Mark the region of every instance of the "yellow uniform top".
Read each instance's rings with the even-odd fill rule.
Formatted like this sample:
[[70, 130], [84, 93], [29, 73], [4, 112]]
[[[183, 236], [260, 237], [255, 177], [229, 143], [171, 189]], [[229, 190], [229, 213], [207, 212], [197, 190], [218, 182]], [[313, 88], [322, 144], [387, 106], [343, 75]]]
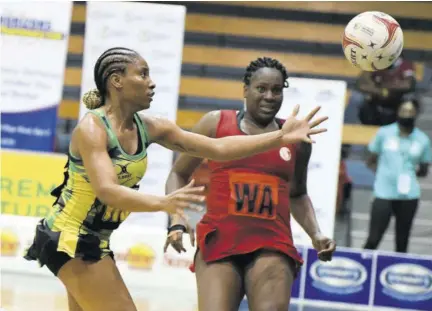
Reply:
[[[45, 223], [52, 233], [57, 233], [58, 244], [57, 251], [62, 251], [73, 257], [84, 257], [101, 258], [109, 253], [109, 238], [112, 232], [126, 219], [130, 212], [120, 210], [106, 205], [99, 201], [90, 183], [81, 159], [69, 152], [68, 160], [64, 183], [52, 192], [58, 197], [49, 216], [45, 218]], [[133, 155], [127, 154], [122, 148], [103, 109], [99, 108], [89, 112], [99, 117], [104, 125], [108, 135], [108, 153], [116, 170], [119, 184], [132, 188], [138, 188], [138, 184], [145, 174], [147, 166], [147, 155], [146, 148], [150, 145], [145, 126], [139, 116], [135, 113], [134, 120], [138, 128], [139, 138], [139, 146], [137, 152]]]

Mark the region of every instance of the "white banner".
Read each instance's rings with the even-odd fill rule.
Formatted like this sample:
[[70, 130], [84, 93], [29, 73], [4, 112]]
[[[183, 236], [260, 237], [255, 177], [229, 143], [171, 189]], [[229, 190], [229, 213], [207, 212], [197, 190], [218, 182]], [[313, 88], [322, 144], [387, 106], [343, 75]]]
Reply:
[[[123, 226], [120, 230], [116, 230], [111, 237], [110, 246], [115, 255], [116, 263], [127, 285], [134, 287], [173, 289], [189, 292], [194, 294], [196, 289], [195, 276], [189, 269], [196, 250], [191, 245], [187, 235], [184, 239], [184, 245], [187, 250], [186, 253], [179, 254], [170, 246], [165, 254], [163, 250], [166, 236], [166, 229], [153, 227]], [[40, 275], [53, 277], [52, 273], [45, 267], [41, 269], [37, 261], [28, 261], [23, 258], [25, 251], [31, 244], [35, 236], [35, 228], [40, 219], [36, 217], [26, 217], [4, 214], [0, 219], [1, 246], [0, 267], [3, 271]]]
[[[145, 114], [162, 116], [175, 122], [176, 118], [179, 90], [184, 32], [184, 25], [186, 10], [184, 6], [144, 3], [108, 2], [88, 2], [87, 10], [83, 70], [81, 89], [82, 95], [91, 88], [95, 87], [93, 71], [97, 58], [106, 50], [113, 47], [125, 47], [135, 50], [143, 56], [149, 64], [151, 77], [156, 85], [156, 94], [149, 110], [145, 110]], [[148, 169], [145, 176], [140, 185], [140, 190], [146, 193], [163, 195], [166, 180], [172, 165], [173, 152], [158, 145], [151, 145], [148, 151]], [[165, 213], [133, 213], [122, 227], [132, 223], [142, 226], [167, 226], [167, 217]], [[81, 102], [80, 111], [80, 118], [88, 111]]]
[[1, 5], [1, 104], [2, 122], [1, 126], [2, 148], [23, 149], [43, 151], [53, 151], [58, 106], [61, 101], [72, 10], [72, 2], [52, 2], [46, 3], [11, 1]]
[[[115, 254], [116, 264], [127, 286], [134, 295], [134, 299], [138, 307], [147, 301], [151, 301], [152, 310], [197, 310], [196, 285], [195, 274], [190, 271], [189, 267], [193, 260], [195, 249], [190, 244], [186, 235], [183, 243], [188, 252], [179, 254], [170, 246], [165, 254], [163, 250], [166, 236], [166, 229], [153, 227], [122, 226], [120, 230], [116, 230], [111, 237], [110, 246]], [[38, 276], [38, 278], [29, 278], [34, 284], [28, 287], [28, 281], [19, 285], [19, 293], [41, 295], [40, 289], [44, 291], [44, 286], [48, 281], [57, 282], [59, 286], [54, 293], [52, 289], [46, 292], [53, 296], [65, 297], [65, 291], [59, 280], [45, 266], [41, 269], [37, 261], [28, 261], [24, 259], [23, 255], [33, 241], [35, 234], [35, 229], [40, 217], [26, 217], [3, 214], [0, 218], [0, 243], [1, 247], [0, 258], [0, 268], [2, 272], [24, 275], [31, 275]], [[14, 305], [21, 307], [15, 310], [32, 310], [30, 306], [17, 295]], [[173, 292], [177, 295], [175, 299], [165, 299]], [[45, 303], [49, 306], [53, 303], [49, 298]], [[39, 290], [35, 290], [37, 286], [42, 286]], [[142, 310], [149, 309], [142, 306]]]
[[[296, 104], [300, 104], [300, 111], [299, 116], [303, 117], [312, 109], [317, 106], [322, 106], [321, 110], [317, 116], [327, 115], [329, 118], [322, 127], [328, 128], [328, 132], [315, 137], [316, 143], [312, 148], [312, 154], [309, 162], [307, 186], [309, 194], [313, 203], [319, 224], [323, 233], [329, 237], [333, 237], [334, 231], [336, 197], [338, 184], [338, 177], [342, 139], [343, 120], [345, 105], [346, 82], [342, 81], [296, 78], [289, 78], [290, 87], [284, 91], [285, 101], [277, 117], [284, 118], [290, 114]], [[311, 245], [311, 241], [307, 235], [292, 217], [292, 226], [293, 236], [295, 244], [306, 245]]]

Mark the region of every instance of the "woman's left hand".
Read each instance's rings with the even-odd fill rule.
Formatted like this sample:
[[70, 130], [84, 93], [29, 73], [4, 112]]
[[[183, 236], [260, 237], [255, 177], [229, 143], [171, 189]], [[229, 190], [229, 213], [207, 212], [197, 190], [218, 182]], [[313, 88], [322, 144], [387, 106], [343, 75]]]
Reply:
[[318, 258], [322, 261], [331, 261], [333, 253], [336, 249], [336, 242], [332, 239], [328, 238], [321, 234], [317, 234], [317, 235], [313, 237], [312, 242], [313, 246], [316, 250], [318, 254]]

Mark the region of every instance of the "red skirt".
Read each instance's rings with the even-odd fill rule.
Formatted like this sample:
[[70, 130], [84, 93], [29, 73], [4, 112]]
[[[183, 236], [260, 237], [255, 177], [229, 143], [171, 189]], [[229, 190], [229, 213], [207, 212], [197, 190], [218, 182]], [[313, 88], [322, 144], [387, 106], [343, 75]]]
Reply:
[[[280, 231], [272, 227], [261, 227], [249, 226], [248, 228], [232, 221], [218, 221], [217, 225], [211, 222], [201, 221], [197, 226], [197, 248], [201, 253], [203, 260], [208, 263], [216, 261], [235, 255], [246, 254], [254, 252], [261, 249], [273, 250], [285, 254], [294, 260], [299, 267], [303, 264], [303, 260], [293, 244], [292, 239], [289, 233]], [[195, 272], [194, 262], [190, 267], [190, 271]]]

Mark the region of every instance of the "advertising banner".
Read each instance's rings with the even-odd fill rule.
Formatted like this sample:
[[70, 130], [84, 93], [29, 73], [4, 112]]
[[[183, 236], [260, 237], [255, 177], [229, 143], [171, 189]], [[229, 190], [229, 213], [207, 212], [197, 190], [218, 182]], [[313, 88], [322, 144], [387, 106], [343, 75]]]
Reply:
[[[319, 224], [326, 236], [333, 237], [334, 227], [334, 220], [340, 160], [342, 137], [343, 120], [345, 105], [346, 82], [342, 81], [338, 81], [298, 78], [289, 78], [290, 87], [284, 90], [284, 102], [278, 115], [281, 119], [289, 116], [296, 104], [300, 104], [300, 110], [299, 117], [305, 117], [308, 112], [317, 106], [321, 106], [321, 110], [317, 116], [327, 115], [329, 118], [322, 127], [328, 128], [328, 132], [315, 137], [316, 143], [312, 147], [312, 154], [309, 162], [307, 186], [309, 194], [313, 203]], [[294, 243], [304, 245], [311, 245], [311, 241], [305, 232], [294, 219], [291, 220]]]
[[0, 152], [2, 161], [0, 182], [1, 186], [1, 213], [14, 215], [36, 217], [43, 217], [47, 216], [55, 199], [49, 192], [62, 183], [64, 178], [63, 171], [68, 158], [64, 155], [48, 153], [24, 152], [20, 152], [8, 150], [3, 150]]
[[1, 54], [1, 148], [33, 150], [38, 151], [53, 151], [54, 147], [57, 113], [57, 109], [62, 97], [64, 76], [73, 3], [65, 1], [44, 3], [12, 1], [13, 2], [2, 3], [1, 24], [2, 49]]
[[[87, 9], [84, 54], [81, 89], [82, 95], [91, 88], [95, 88], [94, 77], [94, 66], [98, 58], [105, 50], [115, 47], [123, 47], [135, 50], [142, 55], [149, 65], [151, 78], [156, 84], [156, 94], [150, 108], [144, 112], [148, 115], [157, 115], [175, 121], [176, 117], [178, 100], [183, 46], [184, 26], [186, 10], [184, 6], [147, 3], [117, 2], [87, 2]], [[159, 195], [164, 194], [166, 180], [172, 165], [173, 152], [156, 144], [149, 146], [148, 155], [148, 168], [145, 176], [140, 185], [140, 189], [146, 193]], [[167, 227], [167, 215], [163, 213], [137, 213], [127, 218], [126, 225], [135, 224], [141, 226], [152, 226]], [[87, 110], [82, 102], [80, 108], [80, 117], [84, 116]]]
[[337, 251], [330, 262], [322, 262], [317, 257], [317, 252], [313, 249], [308, 249], [307, 272], [305, 287], [305, 299], [337, 302], [354, 304], [353, 303], [366, 305], [369, 304], [369, 298], [371, 287], [371, 272], [373, 260], [373, 252], [361, 252]]
[[377, 261], [377, 268], [375, 288], [374, 305], [379, 306], [398, 308], [402, 308], [427, 311], [432, 310], [432, 258], [400, 257], [393, 255], [378, 254]]

